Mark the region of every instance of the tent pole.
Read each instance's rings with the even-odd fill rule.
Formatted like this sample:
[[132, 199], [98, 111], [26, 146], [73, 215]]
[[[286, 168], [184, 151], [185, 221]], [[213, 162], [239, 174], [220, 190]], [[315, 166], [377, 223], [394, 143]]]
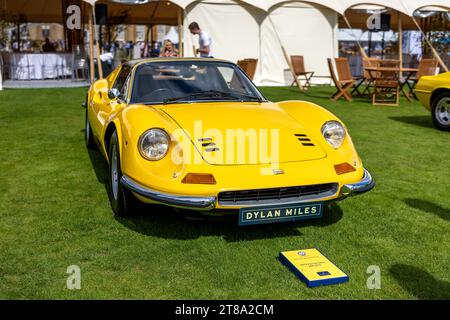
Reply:
[[4, 90], [3, 89], [3, 82], [2, 84], [3, 80], [2, 78], [3, 70], [3, 62], [1, 56], [0, 57], [0, 91]]
[[181, 8], [179, 8], [178, 15], [178, 35], [179, 41], [178, 39], [179, 45], [179, 56], [184, 57], [184, 53], [183, 34], [183, 9]]
[[[357, 44], [360, 50], [361, 54], [364, 59], [368, 59], [368, 57], [365, 51], [361, 45], [361, 44], [357, 38], [355, 37]], [[346, 14], [342, 14], [342, 16], [348, 28], [352, 30], [353, 29], [346, 16], [344, 15]]]
[[149, 35], [149, 27], [150, 26], [146, 25], [145, 28], [144, 45], [145, 43], [144, 50], [141, 57], [147, 57], [148, 53], [148, 49]]
[[90, 77], [91, 83], [93, 83], [95, 79], [95, 74], [94, 57], [93, 38], [94, 37], [93, 32], [93, 26], [92, 15], [90, 12], [89, 15], [88, 21], [89, 27], [89, 43], [90, 71]]
[[268, 17], [271, 23], [276, 36], [280, 45], [285, 59], [287, 63], [293, 77], [298, 87], [301, 92], [304, 92], [304, 89], [299, 80], [297, 76], [294, 71], [290, 58], [284, 46], [283, 45], [278, 33], [272, 20], [270, 16], [270, 13], [268, 13]]
[[[101, 61], [100, 56], [101, 52], [100, 54], [99, 42], [97, 37], [96, 28], [96, 27], [95, 6], [96, 5], [92, 6], [92, 13], [94, 21], [94, 30], [96, 38], [95, 41], [95, 45], [97, 53], [97, 65], [98, 69], [99, 79], [103, 79], [103, 73]], [[101, 32], [101, 28], [99, 31]]]
[[419, 30], [422, 34], [427, 43], [431, 49], [433, 53], [433, 54], [438, 61], [439, 63], [445, 71], [446, 72], [450, 71], [435, 49], [431, 42], [426, 35], [415, 18], [413, 14], [412, 17], [411, 15], [413, 21]]
[[[194, 37], [190, 31], [189, 32], [190, 38], [192, 42], [192, 48], [194, 57], [198, 57], [198, 56], [195, 45], [195, 41]], [[186, 14], [185, 20], [186, 18], [186, 24], [189, 26], [188, 16]]]
[[16, 30], [17, 34], [17, 38], [16, 36], [17, 40], [18, 48], [18, 52], [21, 52], [21, 43], [20, 28], [20, 22], [17, 22], [17, 32]]
[[400, 68], [400, 72], [399, 74], [401, 79], [403, 76], [402, 70], [403, 66], [403, 52], [402, 45], [403, 47], [402, 29], [402, 17], [400, 12], [398, 12], [398, 24], [399, 42], [399, 54]]

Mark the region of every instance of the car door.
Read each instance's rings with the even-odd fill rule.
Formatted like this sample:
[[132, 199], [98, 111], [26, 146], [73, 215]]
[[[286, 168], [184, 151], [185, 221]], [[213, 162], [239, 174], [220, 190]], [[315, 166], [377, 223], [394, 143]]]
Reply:
[[121, 93], [119, 98], [110, 99], [107, 94], [103, 94], [101, 93], [94, 96], [92, 100], [93, 104], [92, 105], [95, 117], [94, 121], [91, 124], [94, 133], [97, 137], [101, 137], [101, 133], [102, 133], [107, 122], [113, 112], [124, 105], [127, 98], [127, 84], [129, 80], [131, 73], [132, 67], [128, 65], [123, 65], [110, 89], [117, 89]]

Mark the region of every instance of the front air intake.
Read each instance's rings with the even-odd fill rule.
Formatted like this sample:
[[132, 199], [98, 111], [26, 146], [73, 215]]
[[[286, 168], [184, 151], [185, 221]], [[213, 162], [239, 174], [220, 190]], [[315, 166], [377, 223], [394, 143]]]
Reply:
[[219, 204], [224, 206], [243, 205], [254, 205], [278, 203], [316, 200], [330, 197], [336, 194], [338, 190], [338, 183], [328, 183], [324, 184], [298, 186], [277, 188], [230, 191], [222, 192], [218, 194], [218, 198]]

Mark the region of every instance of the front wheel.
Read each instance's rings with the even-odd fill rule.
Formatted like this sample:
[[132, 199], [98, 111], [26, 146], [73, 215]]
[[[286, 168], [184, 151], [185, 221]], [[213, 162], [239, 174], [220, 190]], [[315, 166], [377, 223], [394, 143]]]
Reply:
[[112, 208], [115, 214], [119, 216], [126, 217], [131, 215], [137, 211], [138, 207], [138, 201], [131, 192], [123, 187], [120, 182], [122, 175], [120, 160], [120, 152], [117, 132], [115, 131], [110, 139], [109, 150], [109, 183], [108, 194]]
[[432, 119], [434, 126], [440, 130], [446, 131], [450, 131], [450, 92], [446, 92], [437, 97], [434, 101], [432, 107]]

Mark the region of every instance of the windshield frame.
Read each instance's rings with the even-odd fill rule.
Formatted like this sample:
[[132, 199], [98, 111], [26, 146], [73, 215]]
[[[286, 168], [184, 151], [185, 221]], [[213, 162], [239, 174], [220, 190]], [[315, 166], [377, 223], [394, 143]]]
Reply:
[[[209, 64], [228, 67], [234, 70], [241, 78], [244, 82], [255, 94], [254, 99], [244, 97], [238, 100], [236, 99], [225, 98], [219, 99], [216, 98], [212, 99], [184, 99], [177, 101], [173, 101], [168, 104], [176, 104], [222, 102], [241, 102], [250, 103], [248, 102], [258, 103], [269, 102], [247, 75], [239, 66], [231, 62], [226, 61], [209, 59], [210, 60], [200, 59], [177, 59], [171, 58], [175, 62], [174, 67], [180, 62]], [[173, 62], [168, 60], [158, 60], [152, 61], [146, 60], [135, 65], [132, 71], [132, 76], [131, 87], [128, 93], [128, 98], [129, 104], [159, 105], [169, 105], [164, 101], [159, 101], [137, 102], [133, 100], [133, 94], [137, 85], [135, 79], [139, 68], [145, 65], [156, 64], [163, 62], [168, 63]]]

